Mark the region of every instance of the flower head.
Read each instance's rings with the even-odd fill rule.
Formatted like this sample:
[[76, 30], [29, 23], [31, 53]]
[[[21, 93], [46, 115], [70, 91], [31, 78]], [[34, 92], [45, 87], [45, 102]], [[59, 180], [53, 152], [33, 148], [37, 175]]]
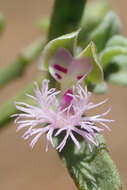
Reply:
[[104, 128], [110, 128], [105, 124], [113, 121], [108, 119], [103, 118], [103, 116], [107, 115], [110, 110], [109, 110], [104, 113], [92, 116], [87, 116], [86, 113], [89, 109], [96, 108], [106, 102], [104, 101], [97, 104], [93, 104], [90, 100], [91, 93], [87, 91], [87, 88], [83, 89], [81, 85], [78, 83], [71, 89], [66, 92], [61, 99], [59, 96], [60, 92], [53, 88], [49, 89], [48, 86], [49, 80], [43, 80], [40, 90], [36, 83], [35, 96], [27, 95], [31, 98], [35, 100], [36, 105], [30, 105], [26, 103], [20, 102], [16, 102], [16, 108], [23, 113], [13, 115], [17, 117], [15, 121], [18, 125], [17, 131], [23, 128], [27, 129], [23, 136], [24, 139], [28, 139], [29, 137], [34, 136], [34, 137], [30, 144], [32, 148], [43, 134], [45, 134], [48, 143], [51, 143], [54, 147], [53, 141], [53, 137], [61, 135], [61, 133], [65, 134], [61, 142], [56, 148], [60, 151], [63, 149], [66, 144], [69, 136], [73, 142], [78, 149], [80, 149], [80, 144], [77, 139], [77, 135], [80, 135], [90, 146], [93, 145], [98, 146], [98, 142], [96, 138], [96, 134], [104, 131]]

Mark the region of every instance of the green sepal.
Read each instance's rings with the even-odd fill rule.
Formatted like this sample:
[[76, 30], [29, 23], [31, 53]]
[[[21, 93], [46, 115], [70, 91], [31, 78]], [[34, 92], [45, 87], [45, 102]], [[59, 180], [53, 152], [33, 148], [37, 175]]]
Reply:
[[76, 185], [79, 190], [117, 190], [121, 188], [121, 180], [115, 165], [110, 157], [106, 146], [103, 138], [101, 135], [97, 135], [98, 140], [99, 142], [99, 146], [93, 148], [92, 153], [90, 150], [87, 143], [84, 141], [80, 139], [81, 140], [80, 142], [81, 146], [80, 150], [77, 150], [71, 140], [72, 139], [68, 140], [67, 144], [64, 149], [60, 152], [57, 153], [61, 156], [60, 157], [64, 162], [68, 170]]
[[74, 50], [75, 52], [76, 41], [79, 33], [79, 29], [78, 31], [68, 34], [61, 36], [49, 42], [46, 46], [43, 51], [43, 58], [42, 62], [43, 60], [42, 66], [43, 64], [42, 68], [44, 66], [45, 69], [48, 69], [49, 62], [55, 54], [59, 48], [64, 48], [68, 49], [73, 55]]
[[121, 25], [119, 19], [115, 13], [110, 11], [111, 12], [108, 12], [102, 21], [97, 28], [94, 29], [89, 38], [90, 38], [90, 40], [94, 41], [95, 45], [96, 43], [97, 49], [100, 52], [105, 47], [107, 42], [112, 36], [120, 33], [121, 29]]
[[88, 46], [77, 56], [77, 58], [88, 57], [91, 59], [91, 63], [93, 67], [91, 72], [89, 73], [87, 77], [87, 81], [95, 84], [98, 83], [102, 82], [103, 80], [103, 71], [99, 62], [96, 52], [95, 44], [92, 42], [90, 42]]

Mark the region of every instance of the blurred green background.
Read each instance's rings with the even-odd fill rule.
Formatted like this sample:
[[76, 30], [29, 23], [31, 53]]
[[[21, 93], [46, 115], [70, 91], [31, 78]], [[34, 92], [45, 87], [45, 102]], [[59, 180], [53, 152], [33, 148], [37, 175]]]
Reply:
[[[74, 185], [66, 170], [60, 161], [55, 151], [51, 147], [48, 153], [45, 153], [45, 142], [41, 140], [32, 151], [28, 146], [28, 142], [24, 142], [20, 137], [22, 133], [15, 133], [16, 126], [11, 123], [8, 127], [0, 131], [0, 190], [51, 190], [76, 190]], [[21, 49], [42, 35], [37, 28], [37, 22], [40, 17], [50, 15], [53, 2], [53, 0], [0, 0], [0, 10], [6, 16], [7, 24], [6, 30], [4, 34], [0, 39], [0, 67], [11, 63], [19, 53]], [[110, 86], [108, 94], [94, 97], [95, 101], [101, 100], [106, 97], [109, 97], [112, 105], [112, 110], [110, 116], [110, 118], [117, 120], [112, 126], [112, 133], [106, 132], [105, 134], [106, 140], [109, 146], [109, 150], [118, 167], [124, 182], [124, 186], [127, 187], [127, 123], [127, 88], [123, 87], [114, 86]], [[24, 76], [9, 85], [5, 88], [0, 90], [0, 105], [10, 97], [14, 95], [23, 87], [33, 79], [36, 79], [38, 72], [34, 65], [31, 65], [27, 70]], [[114, 10], [116, 10], [123, 23], [124, 30], [124, 34], [127, 35], [127, 14], [126, 10], [127, 4], [127, 0], [109, 0]]]

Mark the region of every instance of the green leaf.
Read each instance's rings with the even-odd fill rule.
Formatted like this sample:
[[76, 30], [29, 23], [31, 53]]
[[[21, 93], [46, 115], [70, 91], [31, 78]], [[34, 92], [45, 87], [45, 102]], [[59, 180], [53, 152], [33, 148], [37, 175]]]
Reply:
[[100, 60], [104, 69], [104, 71], [105, 79], [112, 83], [123, 85], [126, 85], [126, 74], [125, 74], [127, 71], [127, 39], [124, 37], [119, 35], [115, 35], [117, 36], [112, 37], [108, 42], [105, 49], [101, 52], [100, 56]]
[[112, 58], [114, 59], [111, 60], [111, 64], [113, 64], [117, 66], [117, 68], [116, 72], [123, 70], [124, 72], [126, 70], [127, 72], [127, 55], [126, 54], [124, 55], [125, 54], [122, 54], [118, 55]]
[[79, 36], [79, 40], [80, 44], [85, 45], [86, 45], [86, 41], [88, 38], [88, 37], [93, 29], [99, 25], [99, 24], [103, 19], [106, 14], [109, 10], [110, 9], [109, 2], [108, 2], [104, 0], [94, 0], [96, 1], [88, 2], [86, 5], [86, 9], [85, 7], [84, 13], [81, 20], [80, 27], [82, 28], [80, 33]]
[[115, 57], [112, 59], [112, 64], [116, 65], [118, 69], [117, 68], [116, 72], [112, 72], [107, 75], [107, 81], [114, 84], [123, 85], [127, 85], [127, 55], [119, 55]]
[[71, 53], [73, 53], [76, 43], [77, 38], [79, 31], [78, 29], [78, 31], [68, 34], [61, 36], [49, 42], [44, 49], [43, 54], [43, 58], [42, 62], [43, 60], [43, 64], [46, 70], [47, 69], [48, 69], [49, 62], [55, 54], [58, 49], [60, 48], [64, 48], [68, 49]]
[[121, 29], [121, 25], [119, 19], [115, 13], [113, 12], [108, 12], [107, 14], [102, 21], [97, 28], [94, 29], [90, 36], [90, 40], [94, 41], [95, 45], [96, 44], [98, 52], [99, 51], [101, 51], [105, 46], [108, 40], [114, 35], [119, 34]]
[[107, 42], [106, 47], [118, 46], [125, 47], [127, 48], [127, 38], [124, 37], [120, 35], [116, 35], [114, 36]]
[[84, 11], [84, 12], [80, 25], [81, 27], [85, 27], [86, 31], [88, 26], [89, 29], [89, 27], [91, 28], [93, 24], [95, 26], [102, 21], [102, 20], [108, 11], [109, 11], [110, 7], [108, 2], [104, 0], [96, 0], [98, 1], [94, 0], [96, 1], [87, 3], [86, 8]]
[[108, 78], [108, 82], [110, 82], [110, 83], [119, 85], [126, 86], [127, 84], [127, 71], [121, 71], [117, 73], [110, 74]]
[[103, 71], [99, 62], [98, 59], [96, 52], [95, 46], [93, 42], [91, 42], [78, 56], [78, 58], [87, 57], [88, 57], [92, 60], [91, 63], [93, 67], [91, 72], [88, 74], [87, 81], [95, 84], [98, 83], [102, 82], [103, 80]]
[[110, 63], [115, 56], [122, 55], [127, 55], [127, 48], [126, 47], [116, 46], [110, 46], [112, 47], [108, 47], [103, 50], [100, 55], [100, 61], [103, 68], [106, 68]]
[[100, 144], [98, 148], [94, 147], [92, 153], [89, 149], [88, 144], [81, 140], [80, 145], [81, 143], [81, 147], [80, 150], [77, 150], [70, 140], [64, 149], [59, 154], [61, 158], [64, 162], [68, 170], [79, 190], [117, 190], [121, 188], [121, 180], [115, 165], [111, 159], [107, 151], [107, 149], [103, 138], [101, 135], [97, 135]]

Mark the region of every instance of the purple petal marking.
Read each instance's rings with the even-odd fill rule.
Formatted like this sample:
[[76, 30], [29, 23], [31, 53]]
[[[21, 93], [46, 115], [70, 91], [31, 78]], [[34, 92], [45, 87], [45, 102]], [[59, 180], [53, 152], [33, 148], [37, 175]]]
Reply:
[[57, 64], [54, 64], [53, 67], [57, 70], [64, 73], [67, 73], [67, 69]]
[[59, 80], [63, 78], [57, 73], [55, 73], [55, 75]]
[[81, 75], [77, 76], [77, 79], [80, 80], [83, 76], [84, 75]]

